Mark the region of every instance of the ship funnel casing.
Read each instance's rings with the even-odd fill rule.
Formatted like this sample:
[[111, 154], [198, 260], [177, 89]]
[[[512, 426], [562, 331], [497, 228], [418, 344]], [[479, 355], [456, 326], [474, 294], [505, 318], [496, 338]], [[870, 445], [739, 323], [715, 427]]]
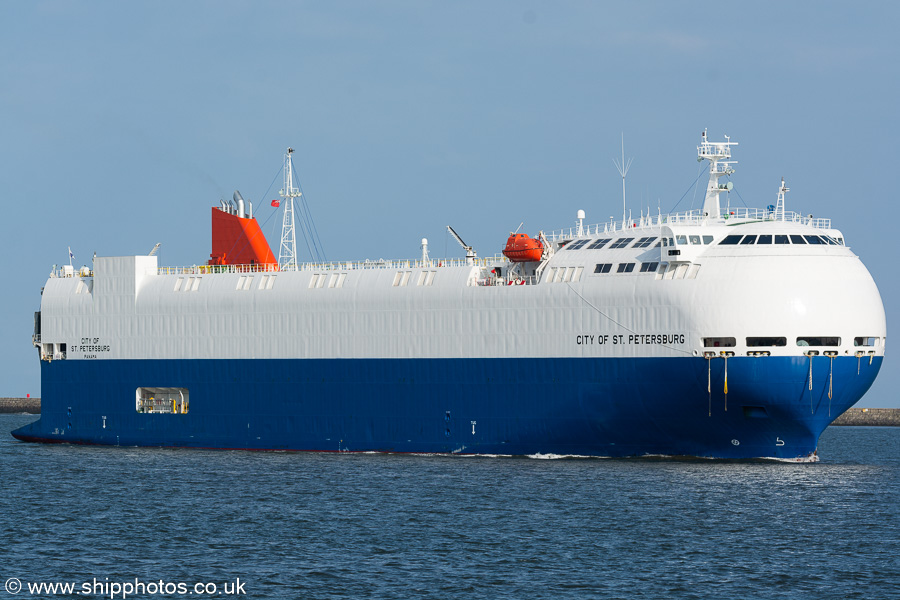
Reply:
[[211, 229], [212, 229], [211, 251], [209, 265], [266, 265], [277, 266], [277, 261], [257, 221], [252, 218], [242, 218], [236, 215], [221, 211], [216, 207], [212, 207]]
[[245, 219], [246, 215], [244, 209], [245, 203], [239, 191], [235, 190], [233, 197], [237, 207], [237, 216]]

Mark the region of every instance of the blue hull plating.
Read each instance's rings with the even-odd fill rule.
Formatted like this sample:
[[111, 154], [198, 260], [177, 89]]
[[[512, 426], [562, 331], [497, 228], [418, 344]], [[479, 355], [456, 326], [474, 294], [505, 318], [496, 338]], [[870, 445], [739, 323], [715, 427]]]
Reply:
[[[731, 458], [774, 457], [790, 459], [807, 457], [816, 450], [819, 435], [832, 420], [859, 400], [873, 382], [883, 360], [851, 357], [813, 358], [811, 391], [808, 357], [734, 357], [728, 361], [728, 395], [724, 394], [725, 361], [699, 358], [563, 359], [202, 360], [70, 361], [42, 362], [42, 414], [39, 420], [12, 433], [20, 440], [95, 444], [312, 451], [375, 451], [386, 452], [630, 456], [652, 454]], [[138, 387], [188, 387], [191, 405], [188, 414], [143, 414], [135, 411], [135, 392]]]

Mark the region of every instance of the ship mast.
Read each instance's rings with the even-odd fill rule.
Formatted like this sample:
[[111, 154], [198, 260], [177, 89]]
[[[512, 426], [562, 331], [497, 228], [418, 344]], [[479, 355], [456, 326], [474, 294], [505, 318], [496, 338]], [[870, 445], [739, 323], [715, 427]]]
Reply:
[[725, 135], [725, 142], [712, 142], [708, 141], [706, 129], [701, 133], [701, 143], [698, 147], [698, 162], [705, 159], [710, 161], [710, 177], [703, 207], [704, 216], [710, 219], [718, 219], [720, 215], [720, 207], [719, 194], [724, 191], [730, 191], [733, 183], [718, 184], [718, 178], [724, 175], [731, 175], [735, 170], [730, 166], [738, 161], [731, 161], [730, 146], [739, 144], [730, 141], [729, 137]]
[[777, 197], [777, 201], [774, 213], [774, 219], [777, 221], [785, 221], [785, 193], [791, 190], [785, 186], [784, 178], [782, 176], [781, 185]]
[[623, 199], [623, 217], [622, 221], [624, 229], [627, 215], [626, 206], [625, 181], [628, 171], [634, 159], [630, 158], [626, 161], [624, 154], [624, 131], [622, 134], [622, 155], [621, 162], [615, 158], [613, 160], [619, 173], [622, 177]]
[[284, 185], [278, 194], [285, 199], [282, 232], [278, 263], [281, 271], [296, 271], [298, 267], [296, 248], [294, 213], [294, 199], [302, 195], [300, 191], [294, 187], [292, 157], [293, 149], [289, 147], [284, 156]]

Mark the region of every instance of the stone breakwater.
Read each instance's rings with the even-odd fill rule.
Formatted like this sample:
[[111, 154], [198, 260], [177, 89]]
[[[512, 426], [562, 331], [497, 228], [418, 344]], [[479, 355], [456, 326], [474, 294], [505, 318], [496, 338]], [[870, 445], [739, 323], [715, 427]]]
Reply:
[[839, 417], [831, 424], [835, 426], [900, 426], [900, 409], [876, 408], [851, 408]]
[[40, 414], [41, 410], [40, 405], [40, 398], [0, 398], [0, 413], [19, 413]]

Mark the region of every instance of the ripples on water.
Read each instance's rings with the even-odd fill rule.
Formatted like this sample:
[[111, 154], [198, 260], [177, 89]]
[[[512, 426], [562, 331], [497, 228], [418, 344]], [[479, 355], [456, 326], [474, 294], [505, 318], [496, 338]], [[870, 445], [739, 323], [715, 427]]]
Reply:
[[7, 434], [34, 417], [4, 415], [0, 417], [0, 461], [3, 489], [0, 499], [0, 580], [15, 576], [25, 581], [109, 581], [226, 582], [240, 577], [250, 598], [811, 598], [900, 598], [900, 501], [900, 428], [829, 428], [821, 438], [818, 464], [656, 459], [536, 459], [355, 454], [347, 455], [87, 447], [23, 444]]

